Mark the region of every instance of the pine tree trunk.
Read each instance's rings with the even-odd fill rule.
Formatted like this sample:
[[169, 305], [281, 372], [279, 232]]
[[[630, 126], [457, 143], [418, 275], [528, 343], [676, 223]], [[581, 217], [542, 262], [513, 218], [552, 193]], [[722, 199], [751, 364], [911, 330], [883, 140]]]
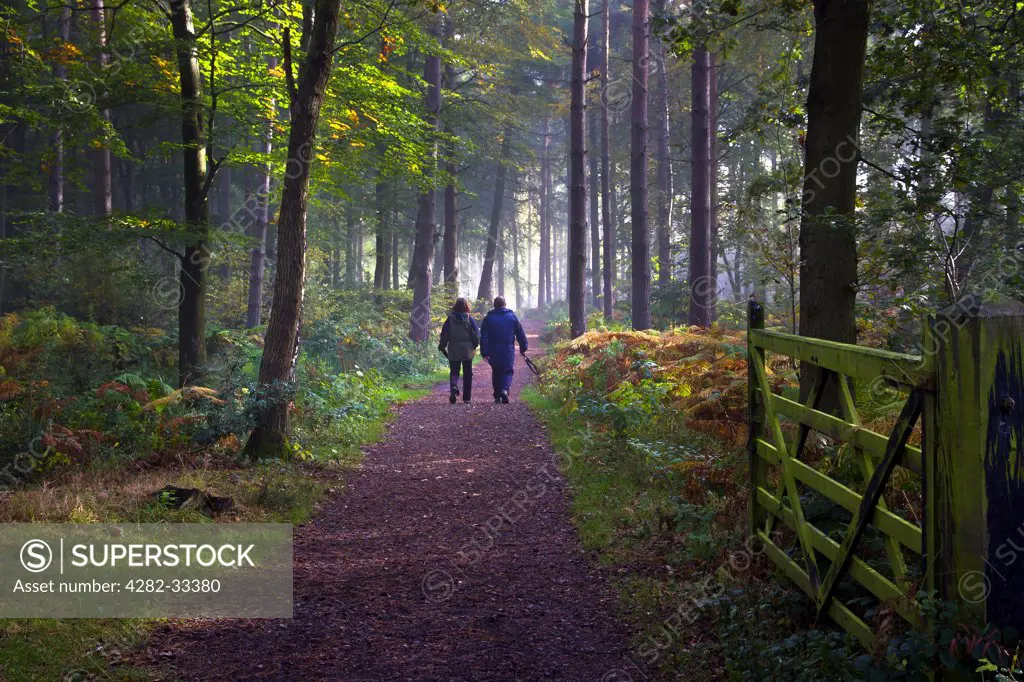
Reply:
[[[63, 124], [59, 123], [54, 130], [51, 140], [53, 157], [50, 165], [49, 182], [49, 211], [56, 213], [64, 212], [64, 188], [65, 182], [63, 133]], [[70, 42], [71, 26], [71, 8], [67, 6], [61, 6], [58, 23], [59, 27], [58, 32], [60, 40], [66, 44]], [[57, 60], [54, 70], [55, 77], [63, 83], [67, 81], [67, 71], [63, 60]]]
[[[92, 188], [95, 216], [106, 217], [112, 213], [112, 204], [111, 155], [109, 145], [102, 141], [99, 148], [92, 152], [93, 162], [93, 171]], [[96, 27], [99, 50], [99, 70], [103, 73], [109, 61], [107, 50], [106, 19], [104, 0], [91, 0], [91, 17]], [[185, 8], [172, 7], [172, 25], [178, 16], [188, 12], [191, 23], [191, 11], [188, 5], [190, 0], [183, 0]], [[110, 123], [110, 111], [104, 107], [98, 113], [101, 120], [108, 124]], [[195, 42], [194, 34], [190, 41]], [[197, 87], [201, 88], [201, 84], [197, 82]]]
[[[246, 452], [251, 458], [284, 457], [289, 451], [287, 438], [289, 402], [274, 395], [276, 387], [293, 381], [298, 349], [305, 273], [306, 227], [310, 171], [317, 125], [332, 66], [334, 44], [339, 22], [340, 3], [336, 0], [316, 0], [315, 16], [309, 48], [302, 62], [296, 91], [292, 94], [288, 154], [290, 172], [285, 175], [278, 225], [278, 254], [273, 303], [265, 340], [259, 375], [260, 393], [269, 398], [267, 406], [260, 411], [256, 427], [246, 446]], [[285, 69], [292, 69], [291, 60], [285, 59]]]
[[329, 283], [331, 288], [341, 288], [342, 278], [341, 267], [343, 260], [343, 253], [342, 244], [336, 232], [332, 230], [330, 234], [331, 252], [329, 263]]
[[533, 268], [532, 254], [533, 220], [533, 215], [534, 205], [532, 195], [532, 187], [528, 182], [527, 187], [527, 219], [525, 227], [525, 237], [526, 305], [531, 307], [533, 300], [532, 296], [533, 286], [532, 276]]
[[457, 206], [457, 187], [454, 179], [457, 170], [454, 160], [455, 150], [453, 145], [449, 144], [446, 153], [447, 158], [446, 171], [453, 180], [445, 187], [444, 200], [444, 228], [443, 241], [444, 263], [444, 281], [458, 285], [459, 279], [458, 254]]
[[507, 129], [503, 135], [495, 177], [494, 194], [485, 254], [477, 296], [478, 299], [489, 300], [494, 297], [494, 289], [493, 274], [495, 261], [501, 239], [501, 222], [507, 174], [507, 167], [506, 163], [510, 152], [510, 134]]
[[135, 175], [132, 161], [126, 160], [118, 160], [118, 174], [122, 192], [123, 200], [123, 208], [126, 213], [131, 213], [135, 211], [134, 190], [134, 185]]
[[[434, 258], [432, 270], [432, 287], [436, 288], [443, 283], [443, 249], [439, 247], [439, 242], [443, 235], [435, 233], [435, 241]], [[443, 195], [442, 202], [443, 204]]]
[[709, 101], [708, 112], [710, 143], [709, 168], [708, 173], [710, 212], [709, 217], [710, 251], [710, 281], [714, 288], [710, 295], [710, 318], [713, 323], [717, 318], [718, 262], [720, 254], [718, 220], [718, 101], [718, 70], [717, 55], [712, 52], [709, 56]]
[[413, 239], [409, 242], [407, 250], [407, 256], [408, 270], [406, 288], [411, 291], [413, 290], [413, 267], [415, 263], [415, 259], [416, 241], [415, 234], [417, 222], [414, 226], [413, 235]]
[[711, 274], [711, 191], [710, 182], [712, 145], [711, 141], [710, 98], [710, 55], [704, 45], [695, 49], [691, 74], [692, 110], [692, 147], [693, 152], [691, 190], [691, 229], [689, 271], [689, 290], [690, 294], [688, 324], [706, 327], [710, 326], [712, 298], [715, 289]]
[[379, 175], [375, 188], [376, 213], [375, 248], [375, 262], [373, 287], [378, 291], [386, 288], [387, 271], [388, 265], [386, 255], [390, 247], [387, 241], [389, 231], [387, 199], [388, 185]]
[[[0, 178], [0, 241], [7, 239], [8, 235], [8, 226], [7, 228], [9, 205], [8, 204], [8, 184]], [[7, 305], [7, 291], [6, 280], [7, 268], [6, 264], [0, 263], [0, 314], [4, 314], [8, 312]]]
[[391, 238], [391, 246], [392, 250], [391, 257], [392, 279], [392, 287], [396, 290], [400, 288], [399, 283], [399, 274], [400, 270], [399, 259], [399, 237], [397, 230], [393, 230]]
[[[388, 227], [384, 234], [383, 247], [384, 256], [382, 289], [387, 290], [391, 289], [392, 253], [392, 234], [394, 230], [391, 220], [391, 209], [390, 205], [386, 205], [385, 209], [388, 223]], [[390, 192], [391, 188], [389, 184], [389, 190], [388, 203], [390, 203]]]
[[[431, 187], [420, 194], [411, 276], [413, 291], [413, 308], [410, 314], [410, 339], [423, 343], [429, 338], [431, 323], [431, 292], [433, 277], [436, 199], [435, 190]], [[426, 105], [428, 126], [437, 130], [441, 105], [441, 58], [436, 55], [428, 55], [425, 61], [424, 78], [427, 85]], [[435, 141], [425, 163], [427, 175], [431, 175], [437, 164], [437, 146]], [[441, 32], [435, 22], [430, 31], [438, 38]]]
[[[459, 280], [458, 255], [457, 207], [456, 164], [456, 151], [454, 143], [448, 142], [445, 149], [445, 169], [450, 180], [444, 190], [443, 262], [444, 282], [456, 284], [456, 290]], [[452, 88], [456, 80], [456, 71], [453, 65], [446, 64], [444, 78], [448, 88]]]
[[550, 126], [549, 121], [545, 120], [542, 142], [539, 199], [539, 243], [538, 307], [543, 307], [551, 302], [551, 286], [550, 282], [551, 274], [550, 262], [551, 258], [550, 211], [549, 205], [550, 199], [551, 172], [550, 165]]
[[[654, 44], [657, 70], [657, 87], [654, 99], [657, 117], [657, 150], [658, 222], [656, 230], [658, 243], [658, 286], [667, 287], [672, 279], [672, 262], [671, 239], [673, 197], [672, 176], [670, 150], [670, 114], [669, 91], [665, 45], [662, 39], [656, 37]], [[656, 0], [656, 12], [664, 12], [665, 0]]]
[[650, 252], [648, 230], [648, 183], [647, 178], [648, 156], [648, 86], [649, 54], [649, 0], [633, 0], [633, 75], [631, 113], [631, 162], [632, 260], [632, 327], [637, 330], [645, 330], [651, 328], [650, 301]]
[[[800, 312], [799, 327], [801, 335], [852, 344], [856, 342], [855, 303], [857, 288], [857, 256], [855, 236], [855, 212], [859, 132], [866, 46], [870, 13], [868, 0], [816, 0], [814, 4], [816, 32], [807, 108], [808, 114], [805, 169], [800, 236]], [[806, 365], [801, 373], [802, 390], [807, 392], [816, 370]], [[833, 388], [826, 396], [825, 409], [835, 408], [838, 393]]]
[[365, 277], [364, 267], [365, 263], [365, 244], [364, 225], [361, 217], [356, 220], [354, 228], [355, 242], [355, 250], [356, 286], [360, 288], [363, 286]]
[[602, 275], [601, 252], [601, 213], [599, 201], [600, 189], [600, 160], [598, 152], [599, 124], [599, 114], [595, 111], [589, 116], [588, 123], [589, 128], [588, 132], [589, 142], [588, 156], [589, 168], [589, 183], [588, 190], [590, 226], [590, 263], [591, 305], [595, 308], [600, 309], [602, 304]]
[[502, 230], [496, 256], [497, 270], [496, 284], [495, 288], [498, 296], [505, 297], [506, 266], [505, 261], [505, 251], [506, 245], [504, 231]]
[[521, 274], [520, 245], [520, 233], [518, 217], [519, 215], [518, 207], [514, 202], [510, 226], [510, 236], [512, 247], [512, 256], [513, 258], [512, 271], [515, 295], [515, 305], [518, 310], [523, 307]]
[[571, 337], [575, 338], [585, 333], [587, 325], [585, 290], [586, 269], [587, 203], [586, 95], [585, 86], [587, 74], [588, 28], [589, 0], [575, 0], [571, 74], [571, 82], [569, 176], [569, 215], [567, 263], [569, 312]]
[[356, 228], [355, 209], [350, 203], [345, 209], [345, 222], [344, 235], [346, 256], [345, 257], [346, 268], [345, 273], [345, 288], [349, 290], [356, 288], [357, 266]]
[[[203, 117], [203, 95], [190, 0], [181, 0], [172, 4], [171, 24], [175, 39], [181, 91], [181, 124], [183, 148], [184, 215], [190, 237], [179, 265], [179, 384], [184, 386], [198, 380], [206, 359], [205, 336], [205, 302], [207, 275], [210, 260], [209, 241], [209, 210], [206, 186], [207, 179], [206, 134]], [[98, 164], [95, 170], [98, 176], [109, 172], [109, 165], [103, 170]], [[101, 200], [102, 189], [95, 194]], [[102, 3], [98, 0], [93, 5], [102, 7]]]
[[560, 231], [555, 223], [551, 223], [549, 228], [551, 231], [551, 254], [549, 264], [552, 276], [550, 280], [551, 288], [549, 295], [550, 301], [561, 300], [567, 300], [561, 287], [562, 283], [561, 272], [561, 260], [559, 250], [559, 241]]
[[[609, 321], [613, 318], [615, 270], [615, 210], [613, 194], [613, 166], [611, 161], [610, 117], [606, 97], [602, 94], [601, 102], [601, 201], [604, 251], [603, 256], [603, 307], [605, 320]], [[602, 93], [607, 93], [610, 75], [610, 30], [611, 0], [605, 0], [602, 17], [601, 86]]]

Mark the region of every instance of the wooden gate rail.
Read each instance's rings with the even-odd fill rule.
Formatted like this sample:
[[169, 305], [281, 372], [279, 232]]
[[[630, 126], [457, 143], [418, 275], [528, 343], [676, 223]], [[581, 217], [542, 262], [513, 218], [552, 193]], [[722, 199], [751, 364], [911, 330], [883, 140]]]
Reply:
[[[1020, 545], [1024, 545], [1024, 424], [1013, 408], [1024, 401], [1024, 308], [983, 306], [973, 298], [928, 320], [920, 357], [764, 330], [764, 308], [752, 300], [748, 312], [749, 452], [750, 480], [749, 511], [751, 531], [775, 563], [816, 603], [819, 615], [827, 614], [869, 648], [876, 643], [872, 627], [835, 596], [836, 587], [844, 577], [855, 581], [915, 627], [923, 627], [913, 588], [936, 590], [942, 598], [959, 600], [967, 613], [982, 623], [996, 614], [1024, 620], [1024, 580], [1007, 579], [990, 561], [1019, 525]], [[862, 494], [800, 460], [811, 430], [830, 436], [853, 452], [866, 485]], [[854, 380], [885, 383], [895, 396], [908, 395], [898, 418], [888, 436], [863, 427], [850, 383]], [[898, 466], [921, 478], [924, 503], [921, 523], [912, 523], [886, 508], [884, 488]], [[772, 392], [766, 361], [768, 351], [800, 362], [813, 379], [803, 403]], [[853, 515], [840, 543], [806, 520], [799, 485], [815, 491]], [[875, 569], [855, 553], [869, 524], [882, 537], [891, 577]], [[904, 549], [921, 558], [923, 585], [914, 585], [908, 580]], [[797, 538], [790, 552], [776, 544], [775, 523], [783, 523]], [[986, 591], [980, 600], [964, 593], [964, 578], [974, 573]], [[919, 422], [923, 433], [920, 448], [907, 443]], [[978, 343], [983, 339], [994, 342], [992, 358], [987, 358]], [[788, 440], [782, 427], [783, 416], [798, 427]], [[779, 471], [780, 485], [770, 490], [769, 468]], [[829, 389], [832, 412], [818, 409]], [[994, 607], [993, 594], [1010, 606]], [[820, 560], [828, 562], [827, 572], [820, 571]]]

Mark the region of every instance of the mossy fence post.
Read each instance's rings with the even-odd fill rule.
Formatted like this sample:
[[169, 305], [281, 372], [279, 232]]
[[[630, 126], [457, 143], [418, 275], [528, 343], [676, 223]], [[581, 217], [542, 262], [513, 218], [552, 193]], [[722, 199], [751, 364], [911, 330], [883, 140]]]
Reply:
[[933, 426], [926, 417], [924, 537], [927, 585], [943, 598], [957, 601], [967, 619], [978, 625], [992, 623], [1024, 632], [1024, 306], [1015, 302], [991, 304], [969, 297], [930, 318], [924, 352], [935, 354], [936, 386]]

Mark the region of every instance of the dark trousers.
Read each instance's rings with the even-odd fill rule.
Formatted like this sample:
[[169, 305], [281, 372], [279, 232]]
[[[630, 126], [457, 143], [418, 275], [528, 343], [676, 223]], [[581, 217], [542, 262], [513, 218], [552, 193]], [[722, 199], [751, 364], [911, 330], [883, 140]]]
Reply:
[[463, 401], [469, 401], [471, 397], [473, 373], [472, 360], [464, 361], [450, 361], [450, 386], [457, 389], [461, 370], [463, 377]]
[[492, 385], [495, 398], [500, 398], [503, 392], [510, 392], [512, 384], [512, 380], [514, 375], [514, 368], [497, 366], [492, 365]]

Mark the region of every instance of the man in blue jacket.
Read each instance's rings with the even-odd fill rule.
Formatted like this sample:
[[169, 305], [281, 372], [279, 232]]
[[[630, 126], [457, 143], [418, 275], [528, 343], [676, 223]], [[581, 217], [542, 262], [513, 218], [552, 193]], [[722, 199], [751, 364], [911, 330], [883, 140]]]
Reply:
[[495, 403], [509, 403], [509, 394], [514, 374], [515, 352], [515, 342], [519, 343], [520, 353], [525, 354], [528, 348], [527, 338], [522, 326], [514, 312], [506, 307], [505, 299], [499, 296], [494, 299], [494, 309], [487, 314], [480, 327], [480, 347], [483, 358], [488, 361], [492, 369], [492, 381]]

